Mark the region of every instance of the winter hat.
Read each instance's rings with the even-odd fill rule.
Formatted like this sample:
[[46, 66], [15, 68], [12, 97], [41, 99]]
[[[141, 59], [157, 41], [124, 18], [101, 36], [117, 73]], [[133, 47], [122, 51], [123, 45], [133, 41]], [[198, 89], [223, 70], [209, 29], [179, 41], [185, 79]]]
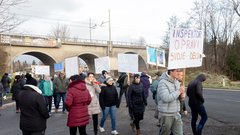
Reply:
[[27, 73], [26, 76], [26, 84], [28, 84], [36, 86], [38, 85], [37, 80], [32, 77], [31, 74]]
[[112, 77], [108, 77], [107, 79], [106, 77], [106, 83], [109, 83], [110, 81], [114, 81]]

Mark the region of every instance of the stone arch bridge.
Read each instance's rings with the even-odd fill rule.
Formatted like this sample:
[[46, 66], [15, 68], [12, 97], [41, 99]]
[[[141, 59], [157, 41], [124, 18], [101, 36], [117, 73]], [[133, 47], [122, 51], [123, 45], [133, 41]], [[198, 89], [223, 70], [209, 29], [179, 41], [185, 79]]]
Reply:
[[146, 70], [148, 68], [147, 61], [146, 47], [145, 46], [132, 43], [116, 42], [112, 41], [110, 45], [108, 41], [95, 40], [73, 39], [66, 39], [62, 41], [49, 37], [32, 36], [12, 35], [0, 35], [0, 44], [3, 45], [6, 51], [9, 52], [7, 66], [9, 72], [15, 58], [21, 55], [25, 54], [30, 55], [36, 57], [42, 61], [46, 65], [50, 65], [50, 72], [53, 73], [54, 71], [54, 63], [58, 63], [64, 61], [64, 59], [70, 57], [77, 56], [84, 60], [89, 68], [90, 71], [95, 71], [94, 64], [94, 59], [99, 57], [103, 57], [109, 55], [112, 59], [117, 61], [117, 57], [119, 53], [132, 54], [138, 54], [139, 58], [139, 71]]

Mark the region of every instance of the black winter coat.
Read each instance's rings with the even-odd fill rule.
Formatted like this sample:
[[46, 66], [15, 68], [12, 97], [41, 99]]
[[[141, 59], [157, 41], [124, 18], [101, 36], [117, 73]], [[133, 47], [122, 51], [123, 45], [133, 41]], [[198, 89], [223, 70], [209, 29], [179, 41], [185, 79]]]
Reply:
[[19, 93], [19, 102], [21, 111], [20, 120], [20, 129], [24, 131], [42, 131], [46, 129], [46, 119], [49, 118], [49, 115], [45, 99], [44, 98], [41, 94], [37, 92], [32, 88], [28, 86], [24, 86], [23, 90]]
[[12, 96], [12, 100], [19, 100], [18, 95], [19, 97], [19, 93], [23, 88], [21, 80], [20, 82], [14, 82], [11, 89]]
[[129, 108], [131, 109], [133, 113], [136, 112], [143, 112], [145, 111], [145, 107], [147, 104], [146, 97], [145, 99], [144, 92], [144, 88], [142, 84], [143, 83], [136, 84], [138, 83], [132, 83], [129, 88], [128, 91], [128, 96]]
[[108, 85], [107, 86], [103, 86], [101, 87], [101, 91], [99, 95], [99, 99], [101, 108], [104, 109], [106, 108], [104, 107], [110, 107], [116, 105], [117, 105], [118, 101], [118, 94], [115, 86], [111, 85], [106, 84]]
[[189, 98], [189, 102], [187, 103], [191, 106], [199, 106], [203, 104], [204, 102], [204, 100], [202, 92], [203, 88], [202, 87], [202, 82], [206, 80], [206, 77], [202, 74], [200, 75], [194, 80], [189, 83], [187, 89], [187, 95]]

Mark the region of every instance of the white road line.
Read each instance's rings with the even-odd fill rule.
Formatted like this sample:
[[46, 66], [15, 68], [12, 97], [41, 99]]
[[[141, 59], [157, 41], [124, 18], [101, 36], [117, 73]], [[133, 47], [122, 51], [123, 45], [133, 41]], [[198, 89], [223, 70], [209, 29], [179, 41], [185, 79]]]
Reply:
[[225, 99], [225, 101], [235, 102], [240, 103], [240, 101], [236, 100], [231, 100]]

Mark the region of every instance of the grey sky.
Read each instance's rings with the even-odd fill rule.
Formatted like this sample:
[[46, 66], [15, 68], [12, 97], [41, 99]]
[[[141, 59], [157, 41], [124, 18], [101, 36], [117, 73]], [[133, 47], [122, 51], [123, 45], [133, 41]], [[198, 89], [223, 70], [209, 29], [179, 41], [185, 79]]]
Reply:
[[[69, 26], [72, 37], [76, 37], [80, 38], [89, 39], [89, 19], [91, 18], [93, 24], [101, 24], [102, 21], [108, 21], [108, 8], [111, 12], [112, 40], [117, 41], [133, 42], [138, 40], [140, 37], [144, 37], [147, 43], [158, 44], [162, 44], [162, 38], [167, 28], [167, 22], [171, 16], [175, 15], [180, 17], [183, 21], [193, 5], [193, 0], [170, 0], [166, 1], [156, 0], [85, 0], [30, 0], [20, 8], [15, 9], [13, 12], [17, 14], [18, 16], [28, 20], [17, 28], [16, 32], [21, 33], [30, 34], [45, 35], [49, 34], [52, 27], [58, 24], [64, 24]], [[98, 27], [92, 30], [92, 39], [108, 40], [108, 22], [102, 27]]]

